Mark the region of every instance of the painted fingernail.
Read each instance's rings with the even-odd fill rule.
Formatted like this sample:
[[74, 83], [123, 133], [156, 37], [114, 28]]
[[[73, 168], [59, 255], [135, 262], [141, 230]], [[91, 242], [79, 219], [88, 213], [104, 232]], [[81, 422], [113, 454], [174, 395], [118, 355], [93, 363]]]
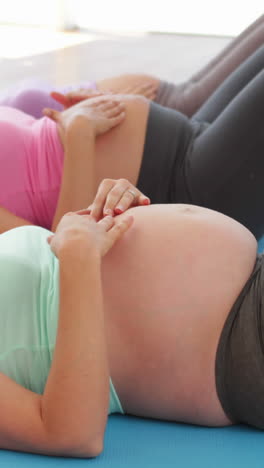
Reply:
[[149, 205], [150, 204], [150, 200], [151, 199], [148, 198], [144, 199], [143, 204], [145, 205]]
[[118, 206], [120, 207], [116, 207], [115, 209], [115, 213], [117, 214], [120, 214], [124, 212], [122, 211], [124, 211], [122, 207]]

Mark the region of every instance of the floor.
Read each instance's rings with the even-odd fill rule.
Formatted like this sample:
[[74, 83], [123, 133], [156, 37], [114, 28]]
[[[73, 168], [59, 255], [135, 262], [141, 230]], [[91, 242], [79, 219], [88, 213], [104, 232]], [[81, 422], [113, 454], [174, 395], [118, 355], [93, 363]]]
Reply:
[[[0, 89], [2, 90], [15, 84], [19, 81], [34, 78], [49, 80], [55, 85], [63, 85], [89, 79], [98, 79], [128, 72], [141, 72], [153, 74], [165, 79], [181, 82], [204, 64], [227, 44], [232, 38], [226, 37], [202, 36], [173, 34], [145, 34], [121, 35], [106, 33], [90, 33], [86, 31], [71, 33], [64, 33], [64, 40], [55, 42], [55, 36], [50, 37], [48, 31], [42, 34], [42, 47], [32, 47], [37, 44], [38, 33], [34, 29], [28, 32], [26, 39], [28, 47], [24, 47], [23, 52], [15, 54], [13, 50], [19, 50], [25, 40], [24, 29], [20, 29], [15, 35], [16, 47], [8, 54], [7, 46], [0, 49], [0, 62], [1, 70]], [[2, 43], [7, 45], [10, 41], [5, 36], [0, 38]]]

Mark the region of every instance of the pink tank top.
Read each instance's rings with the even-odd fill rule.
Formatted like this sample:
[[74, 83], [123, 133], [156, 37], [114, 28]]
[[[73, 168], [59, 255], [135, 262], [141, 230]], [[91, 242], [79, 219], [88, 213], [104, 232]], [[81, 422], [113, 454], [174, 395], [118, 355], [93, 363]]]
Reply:
[[17, 215], [26, 219], [33, 223], [50, 229], [57, 204], [61, 180], [63, 164], [63, 149], [58, 135], [56, 123], [45, 117], [38, 120], [16, 109], [5, 107], [0, 107], [0, 205]]

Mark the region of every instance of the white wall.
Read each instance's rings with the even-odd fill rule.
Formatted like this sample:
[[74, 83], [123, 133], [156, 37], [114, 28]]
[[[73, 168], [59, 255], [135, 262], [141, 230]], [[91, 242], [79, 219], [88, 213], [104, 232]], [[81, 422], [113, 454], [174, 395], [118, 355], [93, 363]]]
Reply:
[[206, 34], [225, 35], [236, 35], [249, 24], [264, 12], [264, 0], [252, 0], [248, 1], [238, 0], [92, 0], [66, 0], [71, 8], [75, 22], [80, 24], [82, 28], [96, 29], [117, 30], [121, 31], [125, 30], [136, 31], [140, 30]]
[[252, 0], [248, 1], [238, 0], [0, 0], [0, 22], [19, 23], [25, 24], [59, 26], [64, 24], [69, 25], [75, 23], [81, 27], [94, 30], [118, 31], [122, 32], [153, 31], [223, 35], [236, 35], [256, 18], [264, 13], [264, 0]]
[[65, 23], [67, 12], [67, 2], [64, 0], [0, 0], [0, 23], [6, 23], [30, 25], [37, 25], [44, 26], [59, 27]]

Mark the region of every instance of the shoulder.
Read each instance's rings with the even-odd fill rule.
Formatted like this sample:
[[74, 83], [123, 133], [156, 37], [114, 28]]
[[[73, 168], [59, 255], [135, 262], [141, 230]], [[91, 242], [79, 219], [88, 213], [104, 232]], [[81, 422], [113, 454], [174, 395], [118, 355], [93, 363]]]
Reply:
[[31, 226], [23, 226], [12, 229], [0, 235], [0, 271], [3, 271], [3, 265], [14, 263], [24, 265], [40, 265], [44, 263], [52, 261], [55, 258], [47, 242], [47, 237], [51, 234], [48, 230], [41, 227], [29, 225]]
[[41, 245], [45, 239], [45, 243], [47, 238], [52, 232], [48, 230], [39, 226], [31, 225], [25, 225], [6, 231], [0, 235], [0, 252], [2, 251], [1, 246], [3, 245], [8, 246], [6, 245], [11, 245], [15, 251], [19, 251], [18, 245], [23, 248], [28, 248], [33, 247], [37, 245]]

